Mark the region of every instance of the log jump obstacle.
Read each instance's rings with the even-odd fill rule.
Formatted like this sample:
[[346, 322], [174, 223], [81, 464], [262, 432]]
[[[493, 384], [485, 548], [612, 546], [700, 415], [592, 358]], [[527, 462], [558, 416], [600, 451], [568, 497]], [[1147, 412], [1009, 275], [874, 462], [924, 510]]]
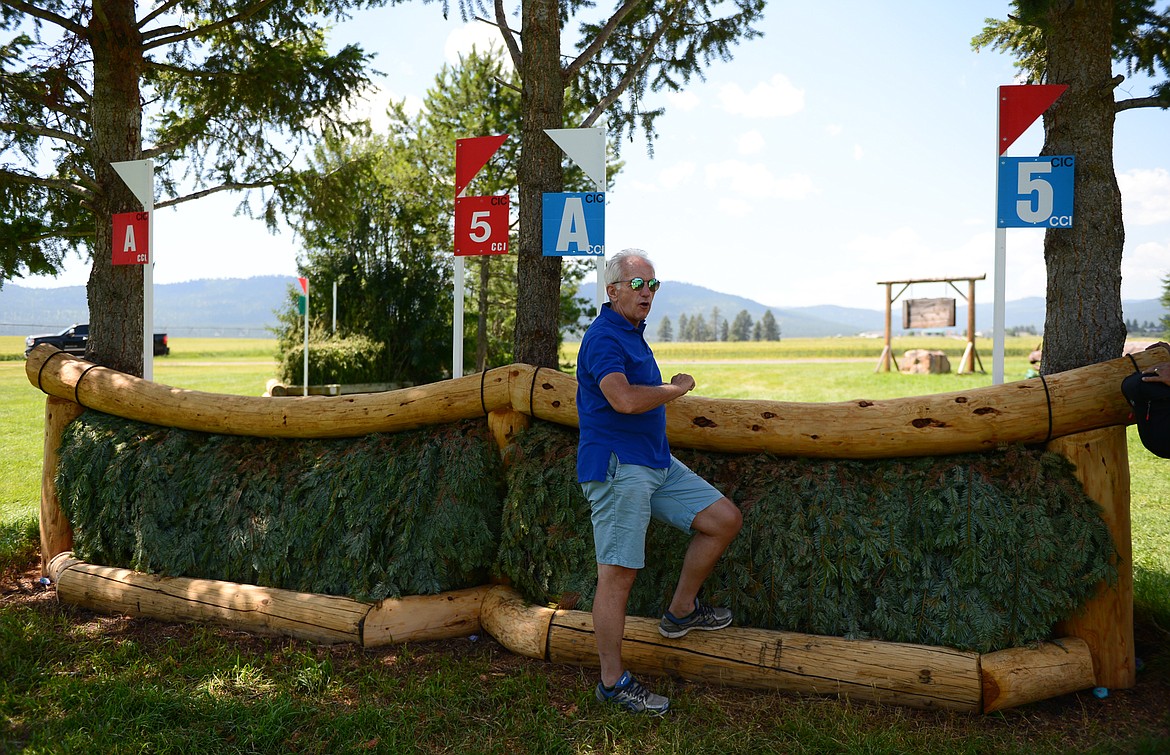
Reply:
[[[820, 404], [683, 397], [667, 406], [667, 430], [672, 445], [703, 450], [827, 458], [871, 459], [986, 451], [1007, 443], [1045, 444], [1070, 459], [1087, 494], [1101, 505], [1119, 557], [1117, 585], [1103, 585], [1081, 613], [1056, 627], [1062, 638], [1030, 648], [1012, 648], [983, 654], [946, 648], [735, 627], [709, 635], [664, 641], [651, 620], [632, 617], [627, 621], [625, 662], [635, 671], [738, 686], [826, 694], [919, 707], [989, 712], [1091, 687], [1129, 688], [1135, 683], [1128, 469], [1125, 429], [1131, 411], [1118, 388], [1135, 364], [1127, 357], [1048, 376], [967, 391], [879, 401], [859, 400]], [[483, 629], [516, 654], [563, 663], [597, 665], [590, 614], [532, 606], [507, 586], [494, 586], [366, 604], [347, 598], [180, 577], [164, 577], [80, 562], [72, 557], [72, 528], [60, 509], [54, 478], [62, 432], [86, 407], [128, 419], [207, 433], [280, 438], [340, 438], [400, 431], [483, 416], [501, 447], [534, 418], [576, 428], [575, 378], [553, 370], [516, 364], [465, 377], [378, 394], [268, 398], [220, 395], [167, 387], [86, 362], [44, 345], [32, 350], [25, 365], [29, 382], [47, 394], [40, 524], [43, 573], [55, 583], [61, 600], [91, 609], [171, 620], [209, 621], [255, 632], [282, 634], [320, 642], [353, 642], [364, 646], [465, 636]], [[1133, 355], [1141, 368], [1170, 358], [1162, 349]]]

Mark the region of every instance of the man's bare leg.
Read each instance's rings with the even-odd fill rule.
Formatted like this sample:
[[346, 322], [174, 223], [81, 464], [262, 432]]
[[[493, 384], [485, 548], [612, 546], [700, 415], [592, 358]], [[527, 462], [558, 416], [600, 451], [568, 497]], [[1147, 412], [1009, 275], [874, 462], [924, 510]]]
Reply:
[[601, 682], [611, 688], [620, 678], [624, 670], [621, 654], [628, 598], [638, 570], [614, 565], [598, 564], [598, 581], [593, 603], [592, 615], [601, 668]]
[[[695, 532], [688, 546], [677, 586], [668, 609], [673, 616], [681, 618], [689, 615], [694, 608], [696, 598], [703, 583], [710, 574], [730, 543], [742, 528], [742, 513], [728, 498], [723, 497], [699, 513], [691, 524]], [[594, 614], [596, 626], [596, 606]]]

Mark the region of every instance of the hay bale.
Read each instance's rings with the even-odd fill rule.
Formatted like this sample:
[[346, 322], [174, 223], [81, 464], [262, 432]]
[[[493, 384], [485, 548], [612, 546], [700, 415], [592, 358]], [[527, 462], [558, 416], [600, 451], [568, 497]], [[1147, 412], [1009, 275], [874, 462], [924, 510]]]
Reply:
[[905, 352], [903, 361], [900, 369], [903, 374], [941, 374], [950, 373], [951, 369], [948, 357], [940, 350], [912, 349]]

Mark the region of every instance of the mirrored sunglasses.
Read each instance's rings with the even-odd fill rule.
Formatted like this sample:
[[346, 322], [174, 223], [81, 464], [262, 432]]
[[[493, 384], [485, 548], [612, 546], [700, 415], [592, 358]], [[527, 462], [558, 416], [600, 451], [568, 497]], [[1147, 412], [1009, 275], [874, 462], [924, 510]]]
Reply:
[[647, 286], [651, 292], [657, 292], [661, 282], [656, 278], [651, 278], [647, 280], [640, 277], [635, 277], [631, 279], [615, 281], [618, 283], [629, 283], [630, 288], [635, 291], [639, 291], [643, 286]]

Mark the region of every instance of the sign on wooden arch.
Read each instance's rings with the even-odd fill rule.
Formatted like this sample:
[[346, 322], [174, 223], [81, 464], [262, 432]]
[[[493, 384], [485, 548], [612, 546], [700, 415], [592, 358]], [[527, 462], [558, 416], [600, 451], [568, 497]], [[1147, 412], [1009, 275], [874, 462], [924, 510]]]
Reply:
[[[891, 349], [892, 331], [892, 304], [912, 285], [918, 283], [944, 283], [950, 285], [967, 303], [967, 344], [958, 369], [959, 374], [974, 372], [977, 362], [980, 372], [985, 372], [975, 346], [975, 282], [987, 278], [984, 274], [976, 277], [929, 278], [878, 282], [878, 286], [884, 284], [886, 292], [884, 347], [875, 372], [890, 371], [891, 363], [898, 368]], [[923, 299], [905, 300], [903, 311], [903, 328], [936, 327], [949, 327], [955, 324], [954, 299]], [[968, 283], [967, 294], [963, 293], [954, 283], [963, 281]], [[895, 295], [892, 291], [895, 285], [903, 286]], [[943, 302], [949, 302], [949, 313], [947, 305]], [[941, 324], [946, 319], [946, 325]]]

